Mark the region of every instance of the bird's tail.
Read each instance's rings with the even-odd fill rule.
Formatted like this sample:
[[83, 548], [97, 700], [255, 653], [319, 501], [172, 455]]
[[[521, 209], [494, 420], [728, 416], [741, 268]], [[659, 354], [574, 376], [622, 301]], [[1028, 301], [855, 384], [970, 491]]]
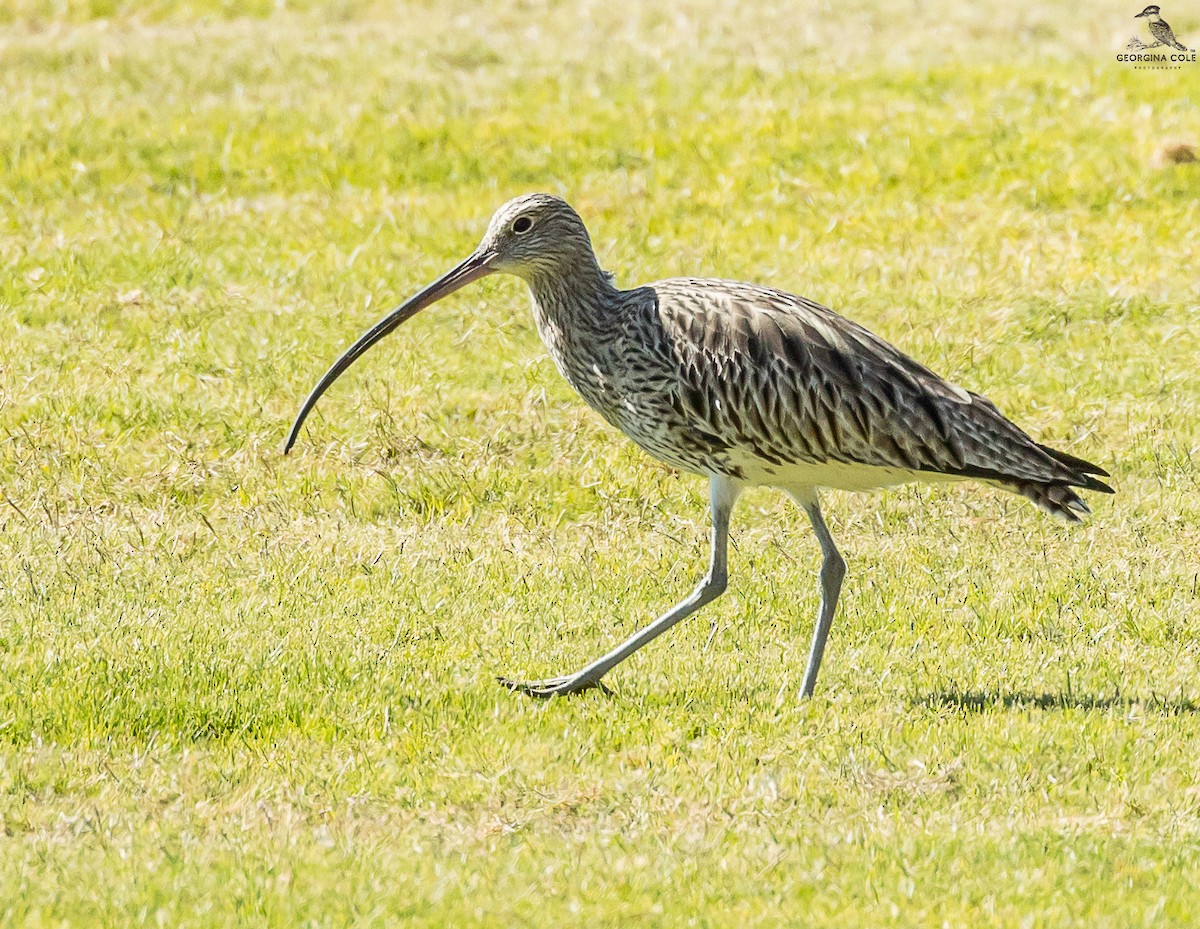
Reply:
[[1088, 461], [1040, 444], [1039, 447], [1058, 462], [1074, 472], [1069, 479], [1050, 481], [1004, 481], [1003, 486], [1024, 496], [1044, 511], [1072, 523], [1078, 523], [1092, 511], [1076, 491], [1075, 487], [1110, 494], [1114, 493], [1114, 489], [1093, 475], [1108, 477], [1108, 472]]

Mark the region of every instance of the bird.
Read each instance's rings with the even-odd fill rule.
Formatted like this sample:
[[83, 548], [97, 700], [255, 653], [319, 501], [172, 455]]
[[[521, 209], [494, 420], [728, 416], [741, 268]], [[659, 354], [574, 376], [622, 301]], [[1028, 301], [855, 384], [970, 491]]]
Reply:
[[1161, 18], [1159, 5], [1152, 5], [1147, 7], [1133, 18], [1148, 18], [1148, 28], [1157, 43], [1173, 47], [1181, 51], [1188, 51], [1190, 50], [1177, 40], [1169, 24]]
[[690, 595], [607, 653], [573, 673], [532, 681], [497, 678], [507, 688], [542, 699], [602, 688], [604, 675], [639, 649], [726, 591], [728, 581], [727, 544], [734, 505], [746, 487], [765, 486], [783, 490], [805, 512], [822, 550], [819, 606], [800, 696], [812, 697], [847, 568], [820, 510], [819, 494], [826, 489], [866, 491], [913, 481], [977, 480], [1018, 493], [1049, 513], [1076, 524], [1090, 509], [1074, 488], [1111, 493], [1105, 469], [1034, 440], [984, 397], [947, 381], [863, 327], [817, 302], [766, 286], [718, 279], [673, 278], [622, 291], [599, 263], [583, 220], [563, 198], [536, 192], [512, 199], [494, 214], [479, 244], [464, 261], [384, 316], [338, 357], [305, 399], [284, 445], [284, 455], [292, 448], [308, 414], [331, 384], [369, 349], [411, 317], [460, 288], [489, 274], [502, 273], [521, 277], [531, 291], [536, 328], [559, 372], [593, 409], [657, 461], [708, 479], [711, 534], [708, 571]]

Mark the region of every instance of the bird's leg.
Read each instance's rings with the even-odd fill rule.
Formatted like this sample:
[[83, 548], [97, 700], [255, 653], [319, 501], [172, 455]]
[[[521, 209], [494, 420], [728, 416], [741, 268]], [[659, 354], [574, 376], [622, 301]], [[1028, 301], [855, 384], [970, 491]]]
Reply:
[[571, 675], [534, 682], [521, 682], [500, 678], [500, 683], [513, 690], [542, 698], [579, 692], [595, 687], [603, 688], [601, 678], [616, 665], [674, 625], [723, 593], [727, 583], [727, 546], [730, 515], [742, 486], [736, 481], [721, 474], [710, 478], [710, 495], [712, 523], [711, 559], [708, 574], [688, 597], [656, 620], [633, 635], [612, 651]]
[[845, 561], [839, 553], [823, 518], [815, 493], [805, 494], [792, 494], [793, 498], [805, 511], [818, 538], [823, 554], [823, 560], [820, 572], [822, 596], [807, 666], [801, 690], [801, 697], [812, 696], [846, 569]]

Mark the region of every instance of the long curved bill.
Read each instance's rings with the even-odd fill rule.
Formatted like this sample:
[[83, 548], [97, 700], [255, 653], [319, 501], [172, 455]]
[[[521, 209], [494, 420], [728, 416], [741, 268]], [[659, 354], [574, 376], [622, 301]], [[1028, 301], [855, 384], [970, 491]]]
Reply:
[[371, 347], [414, 315], [469, 283], [491, 273], [487, 254], [476, 251], [462, 263], [386, 315], [344, 352], [325, 373], [307, 397], [294, 422], [283, 449], [285, 455], [290, 451], [306, 418], [319, 399], [338, 377]]

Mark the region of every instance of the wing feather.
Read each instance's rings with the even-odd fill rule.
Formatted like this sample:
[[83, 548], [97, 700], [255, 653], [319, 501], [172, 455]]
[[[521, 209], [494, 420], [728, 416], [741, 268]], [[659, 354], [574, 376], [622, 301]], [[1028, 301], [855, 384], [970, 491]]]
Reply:
[[677, 369], [683, 374], [683, 403], [700, 421], [696, 426], [770, 462], [846, 462], [995, 480], [1081, 484], [1086, 473], [1102, 473], [1094, 466], [1042, 446], [1005, 418], [991, 402], [952, 384], [859, 325], [814, 302], [776, 290], [738, 282], [674, 278], [650, 285], [657, 297], [656, 310]]

